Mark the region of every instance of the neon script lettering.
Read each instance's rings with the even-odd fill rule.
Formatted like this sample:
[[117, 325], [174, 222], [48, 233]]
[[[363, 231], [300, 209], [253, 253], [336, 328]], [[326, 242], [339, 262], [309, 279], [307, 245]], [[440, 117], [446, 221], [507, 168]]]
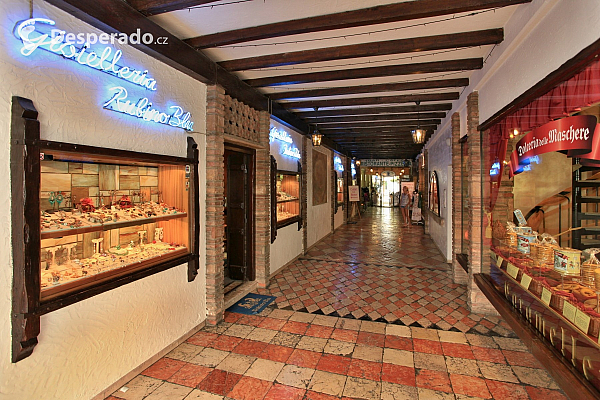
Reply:
[[173, 111], [170, 115], [154, 108], [152, 102], [147, 98], [140, 98], [136, 103], [128, 99], [128, 91], [123, 87], [114, 87], [109, 90], [114, 91], [113, 95], [108, 101], [103, 104], [103, 108], [114, 111], [126, 114], [148, 121], [185, 129], [189, 131], [193, 129], [194, 122], [190, 120], [190, 112], [185, 112], [180, 106], [170, 106]]
[[36, 23], [54, 26], [56, 21], [43, 18], [32, 18], [16, 24], [15, 31], [16, 37], [22, 41], [23, 45], [20, 52], [25, 56], [30, 56], [39, 48], [61, 56], [84, 66], [104, 72], [152, 91], [156, 91], [157, 81], [147, 76], [148, 70], [142, 71], [116, 64], [122, 58], [122, 51], [107, 46], [100, 52], [88, 52], [90, 45], [87, 41], [81, 48], [77, 48], [72, 41], [65, 41], [65, 37], [75, 37], [73, 33], [59, 35], [52, 37], [47, 33], [36, 31]]
[[287, 132], [283, 130], [279, 130], [275, 127], [271, 127], [270, 130], [269, 134], [270, 142], [274, 141], [276, 139], [282, 141], [286, 143], [293, 143], [293, 139], [292, 138]]
[[292, 146], [284, 145], [282, 154], [296, 159], [301, 159], [301, 155], [298, 148]]

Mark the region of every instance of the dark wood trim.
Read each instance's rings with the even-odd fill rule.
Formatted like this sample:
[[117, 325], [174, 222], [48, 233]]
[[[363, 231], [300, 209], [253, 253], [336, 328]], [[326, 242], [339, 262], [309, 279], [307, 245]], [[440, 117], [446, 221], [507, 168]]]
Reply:
[[299, 19], [290, 21], [285, 21], [223, 32], [187, 39], [187, 43], [196, 48], [207, 48], [263, 39], [279, 37], [304, 33], [325, 31], [329, 30], [418, 19], [452, 14], [528, 3], [532, 0], [456, 0], [440, 2], [439, 0], [421, 0], [417, 1], [378, 6], [339, 13]]
[[276, 222], [277, 229], [281, 229], [282, 228], [293, 224], [298, 222], [302, 220], [301, 216], [295, 216], [297, 217], [292, 217], [290, 218], [277, 223]]
[[271, 199], [270, 203], [271, 207], [271, 216], [270, 220], [271, 226], [270, 225], [271, 235], [270, 234], [271, 245], [276, 240], [278, 227], [277, 220], [277, 188], [276, 190], [277, 182], [277, 163], [275, 157], [272, 155], [270, 155], [270, 181], [271, 187], [270, 189]]
[[[405, 127], [404, 129], [400, 129], [393, 127], [384, 128], [380, 127], [376, 127], [348, 128], [332, 128], [319, 130], [328, 137], [334, 137], [335, 135], [352, 136], [364, 134], [395, 134], [409, 132], [414, 128], [416, 128], [418, 124], [414, 124], [411, 126]], [[433, 130], [437, 128], [437, 125], [420, 125], [420, 128], [428, 130]]]
[[592, 62], [600, 56], [600, 38], [593, 43], [581, 51], [574, 57], [563, 64], [556, 70], [548, 75], [485, 121], [477, 127], [481, 131], [485, 131], [504, 118], [519, 110], [539, 97], [545, 94], [561, 83], [566, 81], [586, 68]]
[[40, 168], [40, 150], [30, 143], [40, 139], [40, 124], [37, 119], [38, 113], [32, 101], [21, 97], [12, 96], [10, 167], [11, 179], [12, 259], [13, 267], [11, 324], [12, 328], [12, 352], [11, 361], [15, 363], [31, 355], [38, 342], [37, 336], [40, 332], [40, 317], [35, 315], [39, 305], [40, 293], [40, 221], [39, 212]]
[[332, 129], [343, 129], [366, 128], [383, 128], [387, 127], [391, 129], [400, 129], [413, 127], [417, 129], [417, 125], [430, 126], [436, 126], [442, 123], [440, 119], [421, 120], [419, 124], [417, 120], [389, 120], [369, 122], [339, 122], [323, 124], [324, 125], [319, 124], [319, 130], [323, 132]]
[[555, 349], [545, 345], [544, 340], [540, 333], [533, 329], [528, 321], [518, 312], [510, 304], [500, 293], [496, 288], [492, 280], [488, 275], [482, 274], [474, 274], [474, 281], [483, 293], [523, 342], [531, 352], [545, 368], [569, 398], [576, 399], [596, 399], [600, 398], [600, 393], [592, 385], [579, 375], [573, 366], [564, 361], [564, 358]]
[[170, 12], [205, 4], [217, 2], [221, 0], [128, 0], [129, 4], [140, 12], [145, 15], [153, 15]]
[[309, 100], [305, 101], [289, 102], [281, 103], [285, 108], [292, 109], [322, 107], [334, 107], [353, 106], [379, 104], [395, 104], [416, 102], [458, 100], [460, 94], [457, 92], [449, 92], [445, 93], [419, 94], [404, 95], [350, 98], [323, 100]]
[[302, 118], [309, 118], [308, 122], [313, 123], [311, 118], [330, 117], [353, 115], [361, 115], [365, 114], [370, 115], [374, 115], [390, 113], [410, 113], [434, 111], [448, 111], [452, 109], [452, 103], [437, 103], [435, 104], [423, 104], [417, 107], [416, 105], [383, 107], [368, 107], [339, 109], [326, 109], [314, 111], [297, 111], [294, 113]]
[[415, 120], [441, 119], [446, 117], [446, 113], [442, 112], [434, 112], [430, 113], [421, 113], [399, 114], [384, 114], [364, 116], [366, 115], [346, 116], [315, 118], [313, 121], [321, 127], [325, 124], [342, 123], [377, 121], [406, 121], [415, 122]]
[[459, 253], [460, 254], [456, 254], [456, 259], [459, 264], [464, 270], [468, 275], [469, 271], [468, 260], [468, 255]]
[[199, 153], [198, 146], [192, 137], [187, 137], [187, 158], [194, 161], [191, 165], [191, 173], [189, 178], [189, 223], [190, 235], [192, 239], [190, 245], [191, 258], [188, 262], [188, 282], [192, 282], [198, 274], [200, 266], [200, 249], [199, 234], [201, 229], [200, 224], [199, 183], [199, 173], [198, 169], [199, 159]]
[[483, 68], [483, 58], [471, 58], [469, 59], [462, 59], [443, 61], [394, 65], [375, 67], [350, 69], [286, 75], [281, 75], [268, 77], [249, 79], [243, 81], [253, 87], [260, 87], [331, 81], [367, 78], [430, 73], [456, 71], [463, 71]]
[[223, 61], [218, 64], [229, 71], [238, 71], [319, 62], [396, 54], [459, 48], [463, 48], [501, 43], [504, 38], [503, 28], [421, 37], [363, 43], [343, 46], [322, 48], [250, 57]]

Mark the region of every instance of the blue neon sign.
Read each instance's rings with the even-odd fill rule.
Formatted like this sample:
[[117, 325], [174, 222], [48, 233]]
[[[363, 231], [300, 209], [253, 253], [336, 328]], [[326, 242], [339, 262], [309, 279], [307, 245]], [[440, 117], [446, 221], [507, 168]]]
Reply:
[[291, 136], [286, 131], [278, 129], [275, 127], [271, 127], [270, 129], [269, 136], [270, 142], [272, 142], [276, 139], [282, 141], [286, 143], [292, 144], [293, 140]]
[[[55, 26], [55, 21], [44, 18], [32, 18], [16, 24], [14, 35], [23, 42], [23, 46], [20, 51], [23, 56], [30, 56], [39, 48], [55, 54], [84, 66], [106, 73], [152, 91], [156, 91], [157, 81], [147, 76], [148, 70], [141, 71], [127, 66], [121, 66], [116, 63], [122, 58], [122, 51], [107, 46], [100, 52], [87, 52], [91, 45], [86, 42], [82, 47], [78, 48], [70, 41], [65, 41], [65, 37], [75, 34], [63, 34], [51, 37], [50, 33], [42, 31], [44, 25]], [[36, 30], [36, 23], [42, 24], [41, 30]]]
[[334, 167], [337, 171], [342, 172], [344, 171], [344, 167], [342, 163], [341, 159], [339, 156], [335, 156], [334, 159]]

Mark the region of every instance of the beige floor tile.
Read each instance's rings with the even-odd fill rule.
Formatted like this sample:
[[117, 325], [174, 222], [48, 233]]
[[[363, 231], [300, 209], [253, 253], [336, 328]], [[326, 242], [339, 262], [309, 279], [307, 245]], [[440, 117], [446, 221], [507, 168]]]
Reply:
[[362, 321], [361, 328], [360, 326], [360, 331], [375, 333], [384, 334], [385, 332], [386, 324], [384, 323], [368, 321]]
[[344, 388], [346, 380], [346, 376], [331, 373], [317, 370], [314, 374], [309, 385], [308, 389], [316, 392], [328, 394], [334, 396], [340, 396]]
[[329, 339], [324, 349], [325, 353], [347, 356], [351, 355], [354, 349], [355, 345], [354, 343], [344, 342], [332, 339]]
[[418, 388], [418, 400], [455, 400], [455, 396], [453, 394], [421, 388]]
[[225, 331], [226, 336], [227, 335], [242, 338], [246, 338], [255, 328], [255, 327], [247, 325], [237, 324], [235, 324]]
[[414, 352], [414, 367], [417, 368], [445, 372], [447, 371], [446, 361], [443, 355]]
[[361, 322], [360, 320], [356, 320], [343, 318], [339, 318], [336, 324], [336, 328], [342, 329], [353, 330], [357, 331], [360, 330]]
[[196, 389], [195, 389], [184, 399], [187, 400], [222, 400], [225, 398], [222, 396], [203, 391]]
[[182, 400], [192, 392], [193, 388], [165, 382], [149, 395], [145, 400]]
[[481, 375], [478, 364], [476, 360], [452, 357], [446, 357], [446, 363], [447, 369], [449, 373], [465, 375], [477, 377], [481, 377]]
[[253, 363], [257, 359], [254, 357], [232, 353], [231, 353], [219, 364], [218, 364], [217, 368], [230, 372], [238, 374], [243, 375]]
[[477, 361], [482, 374], [486, 379], [502, 381], [507, 382], [518, 383], [518, 380], [510, 366], [505, 364], [500, 364], [482, 361]]
[[256, 328], [245, 338], [248, 339], [268, 343], [274, 338], [277, 333], [277, 331], [269, 329], [257, 328]]
[[383, 362], [388, 363], [409, 367], [414, 367], [413, 352], [410, 351], [393, 349], [389, 348], [385, 348], [383, 356]]
[[411, 328], [412, 332], [412, 337], [415, 338], [421, 339], [432, 340], [436, 341], [439, 340], [438, 332], [437, 330], [421, 328], [413, 327]]
[[187, 362], [191, 360], [205, 348], [201, 346], [194, 345], [187, 343], [182, 343], [166, 355], [167, 357]]
[[327, 344], [328, 339], [312, 337], [308, 336], [302, 336], [302, 337], [296, 346], [296, 348], [318, 352], [323, 352], [325, 347]]
[[143, 399], [150, 394], [160, 386], [162, 385], [163, 381], [158, 379], [153, 378], [142, 375], [139, 375], [133, 379], [121, 388], [113, 393], [115, 396], [126, 400], [139, 400]]
[[521, 382], [531, 385], [545, 388], [550, 389], [559, 389], [557, 385], [545, 370], [533, 368], [513, 366], [512, 368], [515, 373]]
[[493, 337], [489, 337], [481, 335], [470, 334], [466, 334], [467, 339], [469, 343], [471, 346], [475, 346], [489, 348], [493, 348], [495, 349], [499, 347], [497, 343], [494, 341]]
[[354, 398], [374, 400], [379, 400], [381, 397], [381, 383], [365, 379], [353, 377], [347, 377], [346, 384], [343, 392], [343, 396]]
[[268, 381], [274, 381], [281, 371], [285, 365], [284, 363], [258, 358], [250, 367], [244, 375]]
[[464, 344], [468, 344], [466, 335], [462, 332], [447, 331], [439, 330], [437, 331], [438, 335], [441, 342], [457, 343]]
[[277, 377], [276, 382], [286, 385], [295, 387], [297, 388], [306, 389], [310, 383], [315, 370], [307, 368], [300, 367], [293, 365], [285, 365]]
[[337, 323], [339, 318], [331, 316], [319, 315], [318, 314], [312, 322], [312, 324], [314, 324], [331, 327], [335, 327]]
[[316, 315], [307, 313], [299, 312], [294, 312], [289, 318], [290, 321], [302, 322], [306, 323], [310, 323], [315, 319]]
[[222, 321], [217, 325], [209, 325], [204, 327], [201, 331], [206, 332], [220, 334], [222, 334], [234, 324]]
[[190, 362], [195, 364], [200, 365], [207, 367], [215, 367], [223, 361], [230, 353], [228, 352], [210, 348], [206, 348], [193, 358]]
[[377, 362], [381, 362], [383, 358], [383, 348], [372, 346], [357, 344], [354, 349], [352, 356], [354, 358], [370, 361]]
[[483, 398], [470, 396], [460, 394], [456, 394], [458, 395], [455, 395], [456, 400], [484, 400]]
[[414, 400], [418, 398], [417, 388], [414, 387], [386, 382], [382, 382], [381, 393], [381, 400]]
[[411, 337], [412, 335], [411, 329], [410, 327], [397, 325], [388, 324], [386, 327], [386, 335], [392, 335], [402, 337]]
[[296, 346], [302, 337], [301, 335], [294, 334], [286, 332], [279, 331], [270, 342], [271, 344], [280, 345], [286, 347], [296, 347]]
[[294, 313], [293, 311], [284, 310], [280, 309], [274, 309], [268, 316], [271, 318], [282, 319], [286, 320], [290, 318]]
[[504, 350], [521, 351], [528, 351], [527, 347], [523, 343], [520, 339], [510, 338], [498, 337], [494, 337], [494, 341], [498, 344], [500, 348]]

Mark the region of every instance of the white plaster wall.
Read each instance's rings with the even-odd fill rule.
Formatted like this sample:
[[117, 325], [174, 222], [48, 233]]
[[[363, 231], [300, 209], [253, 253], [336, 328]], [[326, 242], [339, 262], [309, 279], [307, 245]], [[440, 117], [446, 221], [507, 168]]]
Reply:
[[318, 151], [327, 155], [328, 160], [327, 165], [330, 166], [332, 161], [332, 151], [323, 147], [316, 148], [309, 145], [307, 151], [307, 169], [308, 183], [307, 194], [308, 198], [307, 207], [307, 245], [309, 248], [325, 236], [331, 233], [331, 184], [332, 174], [327, 172], [327, 186], [328, 190], [327, 199], [327, 203], [315, 206], [312, 205], [312, 175], [313, 171], [312, 162], [312, 151]]
[[338, 208], [337, 212], [334, 216], [334, 229], [336, 229], [342, 225], [343, 225], [344, 220], [344, 216], [345, 210], [343, 210], [343, 208], [341, 204], [340, 204]]
[[[451, 250], [448, 249], [451, 242], [451, 230], [449, 235], [448, 226], [452, 224], [450, 220], [451, 206], [451, 196], [448, 194], [452, 191], [449, 182], [448, 167], [452, 162], [452, 151], [446, 140], [451, 138], [451, 130], [446, 130], [429, 141], [426, 146], [428, 150], [428, 165], [429, 171], [436, 171], [438, 177], [440, 204], [440, 210], [441, 222], [437, 222], [435, 218], [428, 211], [426, 214], [428, 219], [429, 233], [432, 239], [447, 260], [451, 260]], [[444, 194], [447, 196], [444, 200]]]
[[[303, 252], [303, 229], [298, 230], [296, 222], [294, 224], [278, 229], [276, 239], [270, 246], [270, 274], [274, 274], [285, 265]], [[294, 171], [298, 170], [297, 160], [281, 154], [280, 142], [276, 140], [271, 143], [270, 149], [277, 162], [278, 169], [283, 170]], [[276, 120], [271, 118], [271, 125], [288, 132], [293, 139], [294, 144], [302, 153], [302, 135]]]
[[[38, 344], [30, 357], [16, 364], [11, 363], [11, 330], [10, 325], [12, 272], [10, 226], [10, 192], [4, 189], [0, 194], [0, 273], [0, 395], [3, 400], [43, 399], [78, 400], [91, 398], [205, 320], [205, 269], [203, 264], [194, 283], [187, 283], [187, 265], [182, 265], [48, 314], [41, 317], [41, 331]], [[9, 189], [9, 147], [11, 96], [16, 95], [31, 99], [38, 110], [43, 139], [179, 156], [186, 155], [186, 134], [180, 129], [146, 123], [137, 119], [102, 109], [100, 105], [105, 98], [107, 87], [116, 84], [125, 86], [132, 95], [148, 96], [149, 92], [100, 72], [83, 67], [40, 49], [27, 59], [19, 53], [20, 43], [11, 33], [16, 22], [29, 17], [29, 2], [25, 0], [5, 0], [0, 5], [0, 124], [0, 186]], [[135, 49], [121, 46], [123, 63], [148, 70], [158, 82], [158, 90], [151, 95], [156, 106], [169, 107], [168, 101], [175, 100], [192, 115], [196, 132], [205, 132], [206, 87], [202, 84], [156, 61]], [[60, 28], [73, 32], [101, 32], [44, 2], [34, 2], [34, 16], [54, 19]], [[192, 133], [200, 148], [201, 215], [204, 215], [204, 167], [205, 141], [203, 135]], [[204, 252], [204, 231], [201, 235], [200, 250]]]

